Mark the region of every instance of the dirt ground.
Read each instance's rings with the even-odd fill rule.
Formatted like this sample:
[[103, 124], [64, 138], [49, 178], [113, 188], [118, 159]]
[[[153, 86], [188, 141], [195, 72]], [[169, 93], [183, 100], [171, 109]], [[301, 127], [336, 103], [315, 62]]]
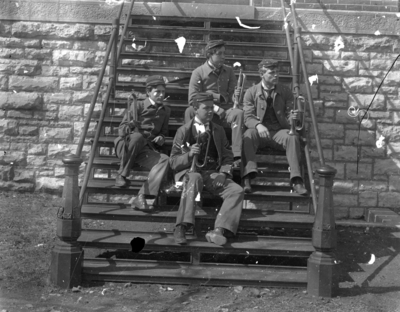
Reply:
[[[312, 297], [303, 289], [235, 287], [219, 287], [120, 283], [84, 284], [74, 292], [55, 288], [49, 281], [50, 253], [56, 241], [56, 213], [61, 204], [60, 197], [46, 194], [35, 194], [4, 192], [0, 195], [0, 312], [27, 311], [128, 311], [149, 312], [202, 311], [209, 312], [293, 311], [318, 312], [323, 311], [400, 312], [400, 230], [395, 228], [384, 228], [338, 227], [338, 239], [337, 260], [339, 264], [338, 277], [340, 286], [337, 297], [330, 299]], [[368, 264], [372, 255], [376, 258], [372, 264]]]

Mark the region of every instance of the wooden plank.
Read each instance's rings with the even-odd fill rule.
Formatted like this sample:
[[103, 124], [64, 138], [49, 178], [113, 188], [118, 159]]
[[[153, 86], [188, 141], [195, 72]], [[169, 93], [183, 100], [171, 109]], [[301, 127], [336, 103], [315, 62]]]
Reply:
[[82, 266], [83, 280], [102, 281], [137, 282], [148, 283], [187, 284], [209, 285], [216, 286], [234, 286], [232, 285], [267, 287], [275, 286], [296, 287], [306, 287], [307, 283], [307, 269], [303, 267], [266, 266], [262, 265], [244, 265], [210, 264], [192, 265], [188, 263], [132, 260], [125, 260], [103, 259], [98, 258], [94, 259], [85, 259]]
[[[93, 204], [83, 204], [81, 211], [83, 218], [111, 220], [138, 221], [145, 221], [150, 222], [154, 221], [175, 222], [177, 214], [177, 206], [169, 206], [157, 207], [154, 212], [148, 213], [132, 209], [128, 206], [123, 204]], [[271, 211], [264, 211], [256, 209], [243, 209], [240, 221], [240, 227], [254, 226], [273, 227], [303, 228], [308, 229], [312, 228], [314, 220], [314, 215], [295, 213], [279, 213]], [[213, 208], [207, 208], [206, 207], [197, 209], [195, 216], [200, 222], [206, 221], [214, 222], [218, 212]]]
[[144, 239], [146, 243], [144, 250], [159, 250], [175, 252], [189, 252], [194, 251], [204, 253], [233, 254], [240, 255], [252, 255], [296, 257], [308, 257], [314, 250], [310, 238], [276, 237], [270, 236], [242, 235], [229, 239], [227, 244], [223, 246], [218, 246], [212, 243], [207, 242], [204, 236], [197, 237], [192, 234], [187, 234], [187, 245], [179, 245], [174, 243], [173, 233], [159, 232], [145, 232], [121, 231], [116, 230], [83, 230], [78, 240], [81, 245], [86, 247], [90, 247], [114, 249], [131, 249], [130, 241], [135, 237], [140, 237]]

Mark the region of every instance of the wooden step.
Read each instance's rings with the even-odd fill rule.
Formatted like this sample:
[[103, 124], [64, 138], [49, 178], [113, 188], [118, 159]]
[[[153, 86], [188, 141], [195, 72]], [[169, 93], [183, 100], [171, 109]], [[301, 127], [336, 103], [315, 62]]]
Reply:
[[86, 248], [119, 249], [131, 250], [130, 242], [135, 237], [140, 237], [144, 239], [146, 244], [143, 250], [181, 252], [208, 253], [229, 254], [233, 253], [237, 255], [269, 256], [302, 257], [308, 257], [314, 250], [310, 238], [276, 237], [271, 236], [241, 235], [229, 239], [227, 244], [223, 246], [219, 246], [208, 242], [202, 234], [199, 238], [194, 234], [186, 234], [187, 241], [187, 245], [179, 245], [174, 243], [173, 233], [159, 232], [144, 232], [109, 230], [94, 230], [84, 229], [77, 241]]
[[[118, 127], [119, 125], [122, 121], [123, 117], [121, 116], [108, 116], [110, 117], [105, 117], [103, 121], [103, 126], [109, 126]], [[177, 130], [179, 127], [183, 125], [184, 120], [183, 116], [181, 117], [170, 117], [169, 120], [168, 127]]]
[[[143, 82], [117, 82], [116, 85], [116, 89], [118, 90], [129, 91], [129, 92], [133, 91], [145, 93], [145, 83]], [[187, 96], [188, 92], [188, 85], [172, 83], [167, 83], [166, 86], [166, 94], [179, 94]]]
[[[249, 194], [245, 194], [244, 200], [262, 200], [266, 201], [289, 202], [308, 202], [311, 198], [308, 196], [301, 196], [294, 192], [290, 193], [288, 187], [286, 191], [282, 191], [282, 187], [276, 186], [263, 186], [256, 185], [252, 186], [253, 192]], [[92, 179], [88, 181], [87, 190], [90, 193], [115, 194], [119, 194], [136, 195], [143, 183], [143, 181], [131, 181], [131, 185], [129, 187], [121, 188], [115, 186], [115, 180], [111, 179]], [[202, 193], [203, 198], [215, 198], [215, 196], [210, 194], [207, 191]], [[179, 192], [173, 192], [167, 195], [169, 197], [180, 197], [181, 193]]]
[[97, 258], [95, 259], [84, 259], [82, 271], [83, 279], [89, 281], [106, 281], [129, 282], [152, 283], [181, 284], [219, 286], [231, 286], [235, 285], [263, 287], [298, 287], [305, 288], [307, 285], [307, 269], [304, 267], [294, 267], [251, 265], [244, 265], [210, 264], [192, 265], [188, 263], [132, 260], [125, 260], [103, 259]]
[[[129, 205], [121, 204], [83, 204], [81, 211], [81, 217], [89, 219], [114, 220], [131, 221], [162, 222], [175, 223], [177, 214], [177, 206], [165, 206], [156, 208], [156, 210], [150, 213], [140, 211], [132, 209]], [[296, 228], [311, 229], [314, 221], [314, 216], [303, 213], [295, 213], [287, 212], [287, 213], [268, 211], [264, 211], [255, 209], [243, 209], [240, 221], [240, 227], [253, 227], [286, 228]], [[197, 209], [195, 215], [197, 222], [214, 222], [218, 212], [213, 208], [204, 208]]]

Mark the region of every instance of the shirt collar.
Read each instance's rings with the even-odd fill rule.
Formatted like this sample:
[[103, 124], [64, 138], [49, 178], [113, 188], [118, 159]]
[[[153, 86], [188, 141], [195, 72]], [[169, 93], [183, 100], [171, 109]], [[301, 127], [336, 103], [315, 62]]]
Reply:
[[147, 107], [152, 107], [159, 108], [163, 107], [163, 104], [158, 104], [153, 101], [150, 97], [146, 98], [148, 99], [148, 103]]
[[[209, 74], [215, 71], [214, 67], [210, 64], [208, 60], [203, 64], [203, 69], [205, 73], [206, 76], [211, 75]], [[225, 71], [225, 65], [222, 65], [220, 69], [221, 73], [223, 71]]]
[[276, 87], [276, 85], [273, 85], [275, 86], [271, 89], [268, 89], [265, 85], [263, 80], [261, 81], [262, 85], [262, 89], [266, 91], [275, 91]]

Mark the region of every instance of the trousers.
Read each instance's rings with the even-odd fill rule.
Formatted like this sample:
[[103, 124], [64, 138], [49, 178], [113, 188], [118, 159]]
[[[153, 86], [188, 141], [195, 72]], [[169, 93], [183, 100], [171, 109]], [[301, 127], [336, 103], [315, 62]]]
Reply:
[[120, 167], [117, 173], [124, 177], [128, 177], [131, 169], [134, 163], [149, 170], [150, 170], [148, 177], [140, 189], [139, 194], [153, 195], [157, 196], [162, 182], [166, 175], [169, 168], [169, 158], [167, 155], [156, 152], [149, 147], [146, 140], [141, 133], [136, 132], [129, 134], [129, 141], [120, 140], [115, 147], [116, 155], [120, 160]]
[[186, 178], [186, 185], [182, 193], [176, 223], [176, 225], [183, 223], [195, 224], [195, 200], [199, 193], [201, 194], [203, 187], [209, 192], [222, 198], [223, 202], [215, 222], [215, 228], [220, 227], [227, 229], [235, 234], [236, 234], [239, 223], [243, 205], [244, 193], [243, 188], [230, 179], [226, 178], [224, 185], [216, 188], [212, 186], [213, 181], [218, 174], [216, 171], [202, 171], [201, 173], [195, 172], [187, 173]]
[[[242, 110], [232, 108], [227, 110], [224, 118], [222, 120], [215, 112], [212, 121], [213, 122], [227, 129], [231, 129], [232, 133], [232, 150], [234, 157], [241, 157], [242, 145], [242, 138], [244, 131], [244, 114]], [[195, 111], [192, 105], [186, 109], [185, 114], [184, 120], [185, 124], [191, 120], [195, 115]]]
[[290, 167], [290, 178], [301, 177], [300, 162], [301, 155], [300, 142], [298, 135], [289, 135], [289, 130], [283, 129], [276, 132], [274, 131], [270, 131], [271, 136], [269, 139], [260, 137], [256, 129], [249, 129], [244, 133], [243, 140], [243, 148], [241, 172], [242, 178], [250, 173], [252, 179], [258, 172], [257, 168], [256, 155], [258, 148], [269, 147], [286, 152], [286, 156]]

